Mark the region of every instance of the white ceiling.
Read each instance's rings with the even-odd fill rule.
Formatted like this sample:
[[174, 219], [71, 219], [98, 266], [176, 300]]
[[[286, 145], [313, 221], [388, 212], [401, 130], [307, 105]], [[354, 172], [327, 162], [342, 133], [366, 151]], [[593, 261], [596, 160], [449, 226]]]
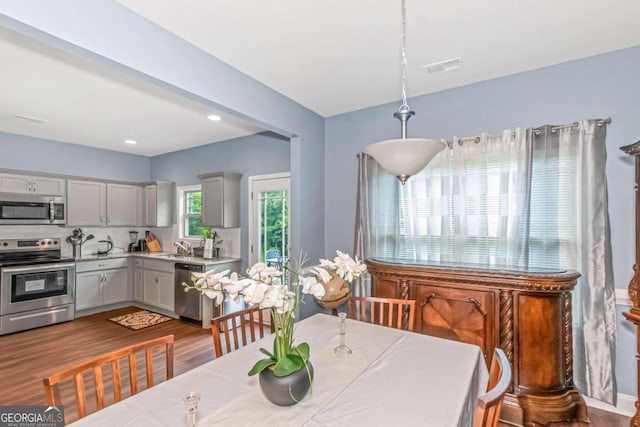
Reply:
[[[0, 130], [8, 132], [142, 155], [150, 156], [257, 133], [264, 130], [238, 119], [149, 84], [90, 62], [4, 29], [0, 30]], [[17, 114], [42, 119], [47, 123], [37, 123], [13, 117]], [[205, 117], [209, 114], [218, 114], [224, 120], [213, 123]], [[137, 140], [137, 145], [124, 144], [125, 139]]]
[[[325, 117], [396, 100], [400, 97], [400, 1], [360, 0], [205, 0], [118, 0], [126, 6], [267, 85]], [[447, 0], [407, 0], [408, 88], [408, 96], [415, 96], [640, 44], [640, 2], [628, 0]], [[422, 66], [462, 55], [464, 67], [447, 73], [428, 75]]]

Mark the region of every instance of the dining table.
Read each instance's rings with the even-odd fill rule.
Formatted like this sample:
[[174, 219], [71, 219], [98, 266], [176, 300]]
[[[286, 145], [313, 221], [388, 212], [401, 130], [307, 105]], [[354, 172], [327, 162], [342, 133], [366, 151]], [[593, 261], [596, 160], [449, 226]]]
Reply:
[[295, 405], [284, 407], [272, 404], [263, 396], [257, 375], [248, 377], [248, 372], [257, 360], [265, 357], [258, 349], [272, 349], [273, 334], [220, 357], [76, 421], [73, 426], [186, 426], [186, 407], [182, 399], [194, 391], [200, 395], [196, 417], [196, 426], [414, 426], [444, 427], [471, 426], [478, 396], [486, 390], [488, 373], [483, 354], [478, 346], [405, 331], [350, 319], [346, 321], [346, 344], [353, 352], [348, 357], [338, 357], [333, 351], [339, 344], [339, 321], [337, 317], [324, 314], [317, 314], [295, 323], [295, 343], [307, 342], [310, 347], [310, 359], [314, 369], [312, 388], [305, 398]]

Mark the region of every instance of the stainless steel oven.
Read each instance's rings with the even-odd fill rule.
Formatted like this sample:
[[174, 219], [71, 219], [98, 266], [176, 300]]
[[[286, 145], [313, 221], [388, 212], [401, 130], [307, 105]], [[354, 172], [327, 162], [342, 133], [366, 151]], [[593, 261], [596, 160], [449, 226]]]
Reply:
[[75, 263], [71, 260], [65, 260], [60, 257], [60, 239], [35, 239], [31, 240], [0, 240], [0, 335], [74, 319], [75, 271]]
[[0, 193], [0, 224], [65, 224], [65, 198], [60, 196], [53, 196], [22, 194], [4, 193]]

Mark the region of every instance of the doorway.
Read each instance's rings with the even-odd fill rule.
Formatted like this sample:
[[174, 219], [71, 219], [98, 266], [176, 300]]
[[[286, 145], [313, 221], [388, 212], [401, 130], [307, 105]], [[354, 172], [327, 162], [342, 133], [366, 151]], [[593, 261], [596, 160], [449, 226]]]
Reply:
[[281, 269], [288, 260], [290, 247], [289, 236], [289, 211], [290, 173], [282, 173], [249, 177], [249, 255], [249, 266], [259, 262]]

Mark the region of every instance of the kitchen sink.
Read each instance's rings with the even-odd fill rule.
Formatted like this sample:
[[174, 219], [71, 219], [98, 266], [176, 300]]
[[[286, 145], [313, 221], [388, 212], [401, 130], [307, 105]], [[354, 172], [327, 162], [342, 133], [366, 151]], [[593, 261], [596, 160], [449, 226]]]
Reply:
[[185, 260], [189, 258], [188, 256], [173, 254], [163, 254], [159, 255], [155, 255], [154, 257], [159, 258], [163, 258], [179, 260]]

